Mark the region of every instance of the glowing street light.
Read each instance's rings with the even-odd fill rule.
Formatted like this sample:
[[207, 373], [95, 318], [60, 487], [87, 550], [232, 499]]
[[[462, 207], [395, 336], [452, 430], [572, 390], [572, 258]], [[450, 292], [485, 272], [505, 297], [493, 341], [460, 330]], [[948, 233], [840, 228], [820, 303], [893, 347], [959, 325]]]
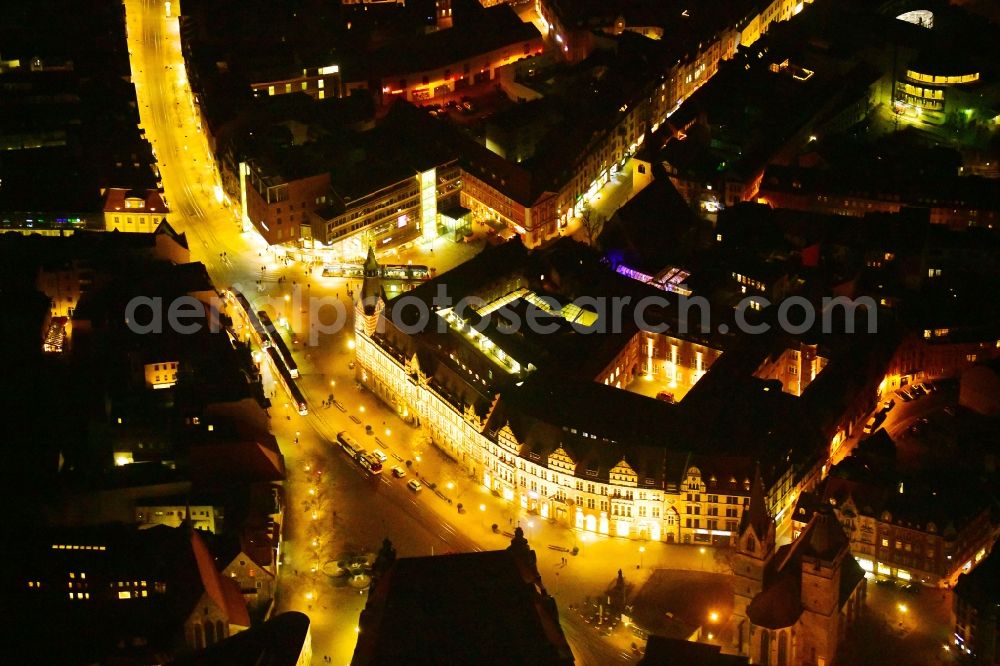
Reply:
[[391, 434], [391, 430], [390, 428], [386, 428], [385, 430], [385, 434], [386, 436], [390, 436]]
[[908, 608], [906, 604], [903, 603], [899, 603], [897, 607], [900, 612], [904, 614], [908, 612]]
[[719, 621], [719, 616], [718, 612], [712, 610], [709, 614], [709, 618], [710, 622], [715, 623]]
[[355, 342], [353, 339], [349, 339], [347, 343], [348, 349], [352, 350], [355, 349]]
[[644, 545], [639, 547], [640, 559], [640, 569], [643, 565], [643, 560], [645, 549]]
[[454, 488], [454, 483], [449, 481], [446, 485], [446, 487], [450, 490]]

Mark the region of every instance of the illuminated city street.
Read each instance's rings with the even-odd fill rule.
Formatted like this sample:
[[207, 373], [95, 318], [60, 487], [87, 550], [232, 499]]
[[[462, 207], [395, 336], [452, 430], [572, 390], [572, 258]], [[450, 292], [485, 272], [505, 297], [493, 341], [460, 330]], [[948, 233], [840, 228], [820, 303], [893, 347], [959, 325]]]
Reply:
[[[507, 547], [510, 538], [490, 531], [494, 522], [508, 532], [520, 522], [540, 558], [540, 568], [562, 609], [561, 616], [581, 663], [613, 663], [619, 654], [567, 608], [574, 600], [567, 590], [604, 587], [618, 569], [637, 557], [639, 547], [628, 541], [598, 536], [595, 541], [579, 541], [574, 532], [516, 514], [510, 506], [464, 476], [431, 445], [379, 401], [356, 387], [348, 342], [353, 336], [353, 307], [347, 296], [347, 280], [319, 277], [319, 270], [279, 263], [255, 241], [255, 232], [241, 232], [233, 209], [215, 198], [215, 172], [205, 158], [195, 160], [193, 150], [205, 151], [184, 77], [175, 19], [165, 19], [162, 2], [128, 3], [133, 62], [144, 126], [157, 151], [173, 223], [193, 239], [192, 254], [206, 264], [218, 285], [241, 285], [255, 307], [267, 301], [279, 304], [292, 289], [277, 282], [311, 283], [311, 297], [338, 296], [350, 318], [341, 332], [325, 337], [319, 348], [296, 347], [294, 352], [304, 375], [301, 383], [312, 409], [306, 418], [291, 410], [282, 387], [265, 380], [265, 393], [276, 392], [271, 420], [290, 472], [286, 487], [287, 516], [279, 590], [279, 610], [302, 610], [312, 617], [315, 653], [332, 655], [338, 664], [349, 661], [356, 637], [354, 630], [365, 596], [336, 584], [323, 569], [342, 552], [373, 553], [387, 535], [402, 556]], [[374, 483], [336, 447], [336, 433], [345, 429], [361, 441], [373, 440], [364, 429], [371, 424], [391, 462], [413, 461], [409, 475], [433, 481], [454, 501], [451, 505], [428, 491], [416, 496], [387, 471]], [[430, 264], [442, 272], [464, 259], [475, 247], [440, 240], [433, 251], [423, 246], [392, 254], [392, 261]], [[645, 555], [646, 570], [661, 566], [697, 569], [712, 565], [695, 549], [652, 543]], [[561, 557], [547, 546], [582, 549], [566, 568], [557, 568]], [[152, 88], [146, 86], [145, 72], [167, 69], [178, 73], [173, 85], [158, 75]], [[268, 266], [263, 294], [253, 288], [261, 276], [256, 267], [262, 259]], [[347, 412], [320, 406], [331, 392]], [[453, 507], [461, 501], [467, 508], [461, 516]], [[290, 308], [285, 314], [292, 323], [298, 319]], [[320, 482], [314, 471], [326, 471]]]
[[132, 0], [78, 7], [68, 0], [12, 3], [0, 30], [0, 307], [3, 311], [5, 438], [13, 523], [5, 579], [12, 663], [137, 666], [458, 664], [518, 666], [635, 665], [932, 666], [996, 661], [1000, 557], [995, 491], [1000, 483], [1000, 301], [987, 295], [1000, 291], [1000, 30], [982, 1], [928, 4], [718, 0], [683, 5], [655, 0], [342, 0], [318, 3], [214, 0]]

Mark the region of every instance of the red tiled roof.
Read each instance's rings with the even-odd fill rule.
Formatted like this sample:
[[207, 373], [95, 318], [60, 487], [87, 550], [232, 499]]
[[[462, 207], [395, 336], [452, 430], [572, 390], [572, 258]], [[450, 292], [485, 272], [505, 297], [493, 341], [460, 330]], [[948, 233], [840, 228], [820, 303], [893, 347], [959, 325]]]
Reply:
[[[159, 213], [165, 215], [170, 212], [160, 193], [153, 189], [143, 191], [139, 190], [130, 190], [122, 188], [109, 188], [105, 194], [104, 211], [109, 212], [127, 210], [137, 213]], [[126, 206], [126, 199], [136, 199], [142, 202], [140, 206]]]
[[198, 569], [199, 576], [205, 591], [217, 606], [226, 613], [229, 624], [250, 627], [249, 617], [245, 602], [236, 583], [229, 579], [222, 577], [216, 568], [214, 560], [209, 550], [197, 530], [191, 530], [191, 544]]

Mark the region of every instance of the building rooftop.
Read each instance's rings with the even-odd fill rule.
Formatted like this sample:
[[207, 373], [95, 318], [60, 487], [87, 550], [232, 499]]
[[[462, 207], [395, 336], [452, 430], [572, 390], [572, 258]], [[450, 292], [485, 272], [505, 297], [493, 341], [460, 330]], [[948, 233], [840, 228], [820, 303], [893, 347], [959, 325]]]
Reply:
[[957, 598], [968, 604], [985, 612], [992, 606], [994, 615], [1000, 610], [1000, 554], [1000, 549], [994, 548], [990, 555], [978, 564], [971, 572], [960, 574], [954, 591]]
[[769, 562], [765, 574], [763, 591], [754, 598], [748, 608], [748, 616], [753, 624], [771, 629], [779, 629], [793, 625], [803, 612], [802, 599], [802, 573], [805, 568], [825, 564], [829, 566], [839, 560], [841, 566], [839, 595], [836, 609], [840, 609], [864, 578], [864, 571], [848, 550], [849, 540], [829, 506], [822, 506], [814, 514], [812, 518], [796, 540], [778, 549]]
[[638, 662], [640, 666], [672, 666], [680, 664], [687, 666], [741, 666], [749, 664], [749, 658], [738, 655], [726, 655], [721, 653], [721, 646], [690, 641], [677, 638], [670, 638], [653, 634], [647, 640], [644, 657]]
[[259, 625], [247, 629], [203, 650], [170, 662], [175, 666], [216, 666], [220, 664], [254, 664], [258, 666], [298, 666], [310, 645], [310, 620], [306, 614], [294, 611], [277, 614]]
[[[434, 661], [441, 659], [456, 663], [567, 665], [573, 663], [573, 657], [560, 627], [554, 600], [546, 593], [534, 564], [520, 553], [509, 550], [397, 559], [378, 580], [361, 615], [359, 638], [352, 663], [356, 665], [397, 664], [411, 660]], [[395, 640], [399, 636], [407, 636], [406, 640]]]
[[[183, 624], [204, 594], [208, 595], [235, 625], [250, 626], [246, 605], [235, 582], [221, 575], [200, 533], [185, 526], [174, 528], [158, 526], [143, 530], [125, 525], [105, 525], [82, 528], [43, 528], [24, 540], [12, 551], [11, 579], [18, 581], [17, 593], [23, 613], [14, 620], [14, 633], [22, 640], [40, 639], [54, 622], [73, 629], [59, 641], [41, 641], [34, 646], [35, 653], [53, 662], [100, 661], [127, 654], [137, 645], [143, 645], [139, 652], [171, 651], [183, 634]], [[72, 599], [66, 590], [88, 590], [88, 598]], [[30, 588], [25, 582], [31, 580], [42, 583], [38, 588]], [[127, 588], [118, 582], [129, 581]]]
[[[460, 63], [487, 52], [509, 46], [519, 53], [522, 44], [540, 38], [537, 29], [530, 23], [524, 23], [508, 5], [500, 4], [456, 18], [454, 27], [411, 37], [392, 41], [366, 55], [367, 78], [380, 79], [392, 76], [404, 77], [409, 74], [441, 69], [451, 64]], [[360, 79], [359, 73], [349, 71], [344, 74], [350, 80]], [[395, 87], [398, 82], [386, 81], [386, 85]], [[414, 85], [420, 82], [409, 80], [408, 85]]]
[[104, 203], [104, 212], [122, 211], [140, 214], [155, 214], [165, 216], [170, 212], [160, 192], [154, 189], [143, 190], [130, 190], [122, 188], [110, 188], [105, 192]]

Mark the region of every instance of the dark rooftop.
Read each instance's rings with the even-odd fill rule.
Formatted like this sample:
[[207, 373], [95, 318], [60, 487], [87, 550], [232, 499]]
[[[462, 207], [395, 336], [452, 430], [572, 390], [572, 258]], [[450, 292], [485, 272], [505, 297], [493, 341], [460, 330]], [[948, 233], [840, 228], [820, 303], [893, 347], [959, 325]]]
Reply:
[[259, 625], [234, 635], [204, 650], [171, 662], [172, 666], [200, 666], [239, 665], [270, 666], [298, 666], [308, 643], [310, 619], [303, 613], [293, 611], [278, 614]]
[[533, 565], [523, 562], [520, 554], [507, 550], [398, 559], [378, 581], [361, 616], [359, 638], [352, 663], [358, 666], [381, 664], [394, 666], [415, 659], [422, 662], [446, 661], [450, 663], [568, 665], [574, 661], [560, 627], [554, 601], [546, 595]]

